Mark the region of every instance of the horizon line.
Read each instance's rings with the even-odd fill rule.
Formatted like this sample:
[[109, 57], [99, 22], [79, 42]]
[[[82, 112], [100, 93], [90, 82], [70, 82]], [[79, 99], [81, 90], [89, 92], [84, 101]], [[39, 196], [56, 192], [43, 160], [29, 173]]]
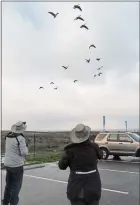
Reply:
[[[121, 131], [125, 132], [134, 131], [132, 132], [136, 131], [134, 132], [140, 132], [140, 129], [136, 128], [138, 129], [126, 129], [128, 130], [124, 129], [92, 129], [91, 132], [95, 132], [106, 131]], [[61, 130], [57, 129], [59, 130], [27, 130], [24, 132], [69, 132], [72, 130]], [[10, 130], [1, 130], [1, 132], [8, 132], [6, 131], [10, 132]]]

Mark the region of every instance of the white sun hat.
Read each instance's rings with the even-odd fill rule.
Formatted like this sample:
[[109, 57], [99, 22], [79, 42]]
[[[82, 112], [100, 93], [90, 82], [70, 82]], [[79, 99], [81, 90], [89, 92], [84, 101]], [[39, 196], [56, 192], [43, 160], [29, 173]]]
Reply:
[[81, 143], [89, 139], [91, 128], [82, 124], [77, 124], [79, 125], [76, 125], [75, 129], [74, 127], [70, 134], [71, 141], [74, 143]]
[[20, 121], [19, 121], [11, 127], [11, 131], [14, 133], [23, 133], [26, 129], [27, 127], [26, 122]]

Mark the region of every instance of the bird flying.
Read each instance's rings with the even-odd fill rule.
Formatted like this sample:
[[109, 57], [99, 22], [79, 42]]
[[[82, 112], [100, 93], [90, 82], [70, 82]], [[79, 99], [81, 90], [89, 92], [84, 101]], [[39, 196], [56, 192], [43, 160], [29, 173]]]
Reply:
[[55, 18], [56, 18], [59, 13], [56, 13], [56, 14], [52, 12], [47, 12], [50, 14]]
[[79, 20], [77, 19], [84, 21], [84, 20], [81, 16], [80, 14], [79, 16], [78, 16], [73, 20]]
[[99, 76], [103, 73], [99, 73], [98, 76]]
[[84, 24], [80, 26], [80, 28], [84, 28], [88, 30], [90, 29], [85, 25], [87, 24]]
[[95, 78], [97, 75], [94, 75]]
[[85, 60], [88, 64], [90, 61], [90, 59], [85, 59]]
[[79, 80], [74, 80], [74, 83], [78, 81]]
[[40, 87], [39, 89], [44, 89], [44, 87]]
[[99, 67], [101, 68], [97, 68], [97, 70], [99, 70], [104, 66]]
[[54, 82], [49, 83], [52, 84], [54, 84]]
[[96, 48], [97, 47], [93, 44], [89, 46], [89, 49], [92, 47]]
[[56, 89], [57, 91], [58, 88], [58, 86], [53, 89]]
[[69, 66], [62, 66], [65, 70], [68, 69]]
[[98, 61], [99, 61], [102, 59], [100, 58], [95, 59]]
[[78, 5], [74, 5], [73, 9], [79, 9], [81, 12], [82, 10], [79, 4]]

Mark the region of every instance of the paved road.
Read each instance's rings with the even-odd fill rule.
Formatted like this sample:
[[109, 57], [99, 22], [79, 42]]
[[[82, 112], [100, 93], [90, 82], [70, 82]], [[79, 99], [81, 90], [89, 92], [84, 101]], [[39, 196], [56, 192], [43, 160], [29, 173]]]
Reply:
[[[139, 177], [140, 165], [138, 159], [129, 159], [127, 160], [125, 159], [121, 161], [122, 162], [109, 160], [107, 161], [102, 161], [98, 163], [100, 173], [102, 182], [102, 196], [101, 200], [100, 205], [126, 205], [124, 204], [131, 205], [139, 205]], [[47, 164], [44, 168], [29, 170], [25, 171], [23, 187], [20, 196], [20, 204], [23, 205], [64, 205], [68, 205], [69, 201], [67, 200], [65, 192], [66, 192], [67, 181], [68, 179], [69, 170], [64, 171], [60, 171], [57, 167], [56, 163], [51, 164]], [[4, 188], [5, 170], [2, 173], [2, 189]]]

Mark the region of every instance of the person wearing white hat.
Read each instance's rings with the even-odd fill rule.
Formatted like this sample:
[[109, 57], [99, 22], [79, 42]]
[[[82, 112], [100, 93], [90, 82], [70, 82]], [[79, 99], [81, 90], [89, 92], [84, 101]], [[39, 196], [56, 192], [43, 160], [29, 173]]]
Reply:
[[65, 170], [68, 166], [70, 169], [70, 174], [68, 182], [67, 191], [67, 197], [70, 201], [72, 205], [99, 205], [99, 203], [101, 196], [101, 182], [100, 177], [97, 166], [97, 161], [102, 158], [102, 153], [99, 147], [95, 142], [91, 143], [89, 139], [91, 129], [89, 127], [82, 124], [79, 124], [71, 131], [70, 136], [72, 143], [68, 145], [64, 148], [64, 152], [61, 157], [60, 162], [59, 160], [58, 165], [61, 170]]
[[4, 197], [2, 201], [2, 205], [17, 205], [19, 200], [19, 197], [18, 197], [20, 190], [22, 186], [23, 172], [23, 168], [24, 162], [28, 153], [28, 146], [27, 146], [25, 138], [23, 134], [26, 129], [26, 122], [18, 121], [20, 122], [18, 122], [12, 126], [11, 131], [5, 138], [6, 140], [5, 152], [5, 156], [4, 165], [6, 169], [6, 184], [4, 193]]

